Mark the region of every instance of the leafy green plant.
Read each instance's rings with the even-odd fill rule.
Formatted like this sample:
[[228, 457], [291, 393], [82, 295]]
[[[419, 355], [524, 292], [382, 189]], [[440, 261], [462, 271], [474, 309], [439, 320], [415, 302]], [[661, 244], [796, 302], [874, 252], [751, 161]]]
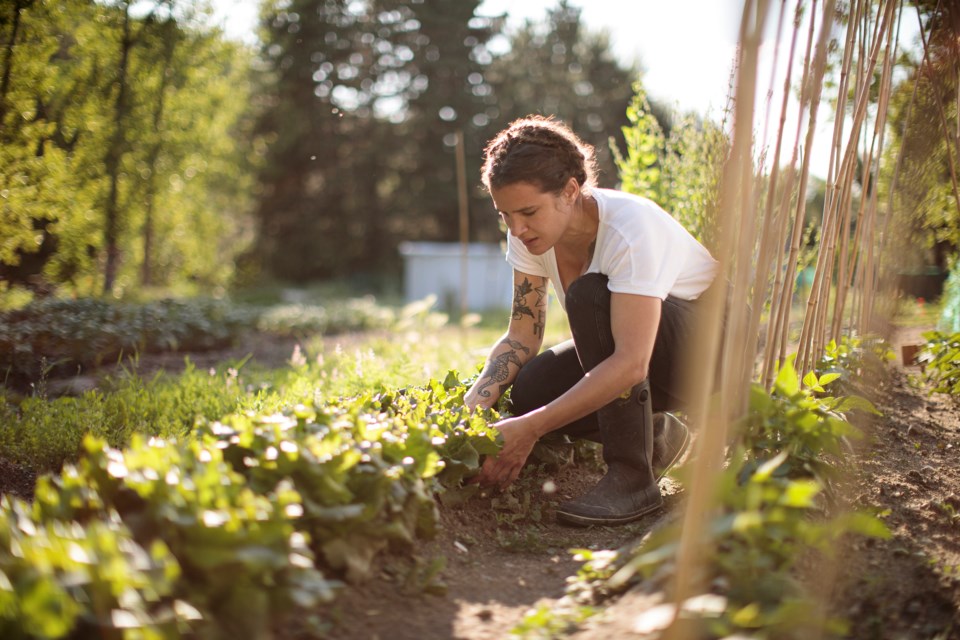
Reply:
[[146, 548], [139, 546], [115, 513], [84, 528], [76, 523], [38, 523], [31, 517], [29, 504], [4, 498], [0, 507], [0, 634], [5, 638], [119, 637], [178, 638], [190, 629], [198, 614], [190, 605], [173, 597], [173, 585], [181, 576], [180, 567], [166, 546], [158, 540]]
[[719, 202], [719, 187], [723, 164], [729, 152], [730, 143], [723, 126], [689, 114], [673, 124], [667, 138], [652, 111], [642, 84], [638, 82], [634, 88], [635, 94], [627, 110], [628, 126], [622, 127], [626, 148], [623, 153], [611, 142], [611, 149], [617, 166], [622, 190], [651, 199], [673, 215], [701, 242], [710, 249], [714, 246], [717, 235], [715, 220]]
[[864, 393], [861, 385], [864, 380], [876, 381], [885, 379], [889, 370], [887, 366], [897, 358], [885, 339], [874, 335], [857, 336], [843, 335], [839, 344], [832, 339], [825, 347], [824, 352], [815, 369], [825, 374], [839, 374], [824, 386], [830, 391], [836, 393]]
[[41, 395], [26, 397], [17, 405], [0, 396], [0, 454], [14, 460], [28, 460], [39, 470], [58, 470], [64, 462], [75, 460], [80, 453], [83, 437], [88, 433], [103, 439], [115, 447], [126, 446], [135, 433], [166, 438], [181, 436], [189, 432], [198, 418], [213, 419], [236, 410], [239, 404], [255, 404], [257, 399], [239, 382], [236, 368], [228, 367], [222, 372], [201, 371], [188, 362], [185, 372], [177, 376], [158, 375], [147, 381], [135, 375], [125, 375], [106, 380], [101, 389], [89, 391], [78, 397], [45, 398]]
[[33, 515], [38, 523], [78, 522], [85, 526], [109, 519], [115, 511], [136, 542], [147, 549], [161, 541], [180, 565], [182, 576], [173, 586], [173, 595], [195, 607], [203, 618], [196, 632], [202, 637], [267, 637], [270, 623], [293, 605], [310, 606], [331, 598], [337, 583], [325, 580], [314, 567], [307, 539], [293, 524], [304, 511], [298, 493], [287, 483], [268, 495], [257, 494], [226, 464], [221, 451], [192, 439], [179, 444], [155, 438], [148, 441], [137, 436], [126, 452], [111, 448], [89, 436], [85, 441], [86, 456], [57, 477], [43, 477], [37, 484]]
[[[2, 576], [26, 569], [8, 569], [0, 546], [0, 620], [18, 632], [36, 622], [19, 614], [25, 608], [51, 618], [49, 637], [100, 637], [111, 629], [100, 622], [97, 634], [86, 629], [84, 620], [101, 620], [104, 610], [142, 631], [137, 637], [179, 637], [180, 631], [201, 638], [268, 638], [270, 627], [294, 607], [308, 608], [332, 598], [342, 582], [325, 576], [342, 576], [351, 581], [367, 578], [378, 554], [389, 546], [408, 547], [417, 539], [433, 536], [437, 525], [435, 494], [468, 497], [476, 487], [463, 482], [479, 472], [483, 456], [498, 452], [499, 445], [486, 421], [497, 418], [494, 412], [469, 412], [463, 406], [464, 386], [453, 371], [442, 381], [431, 380], [425, 387], [389, 390], [312, 405], [300, 404], [274, 412], [234, 412], [219, 420], [201, 420], [194, 430], [162, 438], [133, 433], [127, 449], [112, 447], [104, 440], [86, 435], [78, 462], [38, 481], [33, 507], [17, 506], [6, 519], [24, 532], [68, 529], [77, 536], [100, 536], [104, 526], [115, 532], [116, 545], [149, 550], [168, 571], [163, 582], [150, 578], [155, 567], [142, 562], [144, 577], [130, 569], [131, 584], [157, 593], [142, 606], [131, 598], [129, 615], [93, 594], [79, 597], [82, 580], [70, 594], [77, 606], [66, 606], [51, 595], [42, 607], [32, 602], [33, 582], [25, 579], [7, 588]], [[437, 576], [440, 564], [417, 568], [409, 580], [429, 591], [443, 590]], [[55, 570], [44, 589], [56, 590], [60, 576]], [[101, 589], [94, 576], [89, 589]]]
[[926, 342], [920, 356], [924, 366], [924, 377], [932, 386], [932, 391], [951, 395], [956, 397], [960, 395], [960, 333], [947, 334], [936, 331], [922, 333]]
[[163, 300], [142, 304], [118, 304], [96, 299], [62, 300], [52, 299], [33, 302], [25, 307], [0, 314], [0, 368], [6, 384], [22, 385], [41, 376], [44, 358], [48, 361], [53, 372], [69, 374], [137, 352], [182, 351], [201, 351], [227, 346], [235, 340], [240, 331], [254, 322], [250, 311], [219, 300]]
[[370, 295], [365, 297], [327, 303], [323, 305], [315, 304], [293, 304], [277, 305], [264, 310], [256, 321], [258, 330], [278, 335], [299, 336], [318, 334], [333, 334], [351, 331], [381, 329], [393, 326], [398, 321], [398, 314], [392, 309], [377, 304], [376, 299]]

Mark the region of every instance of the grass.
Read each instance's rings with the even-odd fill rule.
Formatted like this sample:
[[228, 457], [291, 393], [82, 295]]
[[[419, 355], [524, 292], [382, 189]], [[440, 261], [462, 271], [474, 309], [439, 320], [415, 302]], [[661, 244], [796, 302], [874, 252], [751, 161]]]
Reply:
[[[0, 457], [18, 461], [27, 461], [40, 470], [55, 470], [78, 455], [84, 434], [91, 433], [116, 446], [125, 445], [135, 433], [172, 438], [190, 432], [197, 420], [215, 420], [234, 412], [268, 413], [303, 402], [321, 403], [327, 399], [356, 396], [382, 389], [421, 385], [432, 378], [442, 378], [448, 370], [457, 370], [463, 380], [478, 373], [488, 350], [506, 329], [507, 312], [493, 312], [474, 319], [474, 326], [464, 328], [450, 324], [444, 315], [431, 312], [426, 305], [409, 307], [390, 331], [306, 337], [292, 350], [287, 366], [269, 369], [246, 359], [222, 362], [213, 367], [200, 369], [190, 363], [179, 375], [161, 372], [147, 379], [123, 367], [96, 388], [77, 397], [48, 398], [46, 380], [40, 378], [33, 386], [33, 394], [18, 401], [0, 397]], [[555, 308], [549, 317], [545, 346], [568, 338], [564, 315], [553, 300]]]

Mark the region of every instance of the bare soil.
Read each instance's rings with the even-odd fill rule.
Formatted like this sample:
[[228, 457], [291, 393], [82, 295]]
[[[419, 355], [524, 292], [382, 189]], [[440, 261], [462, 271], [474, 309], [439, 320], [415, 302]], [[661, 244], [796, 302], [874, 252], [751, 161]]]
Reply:
[[[682, 498], [679, 486], [669, 479], [661, 481], [667, 508], [635, 523], [619, 528], [570, 528], [555, 523], [555, 504], [585, 491], [601, 476], [598, 464], [585, 462], [570, 466], [530, 465], [508, 495], [480, 495], [459, 506], [440, 506], [441, 525], [436, 539], [381, 557], [368, 581], [351, 585], [321, 615], [334, 621], [327, 637], [346, 640], [504, 639], [532, 608], [557, 602], [579, 565], [570, 552], [571, 548], [615, 549], [637, 539], [664, 518], [678, 514]], [[900, 361], [888, 383], [871, 385], [872, 397], [884, 416], [860, 423], [867, 435], [855, 452], [855, 475], [846, 482], [851, 503], [888, 510], [885, 520], [893, 534], [889, 540], [851, 540], [839, 554], [821, 589], [832, 613], [851, 621], [850, 638], [960, 640], [960, 402], [943, 396], [931, 395], [916, 381], [918, 367]], [[589, 639], [644, 637], [635, 630], [638, 616], [657, 603], [656, 598], [635, 590], [605, 604], [605, 612], [587, 621], [573, 637]], [[191, 360], [202, 367], [250, 354], [264, 365], [281, 366], [289, 357], [294, 341], [259, 341], [225, 352], [190, 354]], [[35, 476], [28, 464], [0, 460], [0, 492], [29, 497]], [[185, 354], [141, 358], [140, 371], [179, 370]], [[919, 330], [899, 334], [893, 347], [917, 342]], [[306, 632], [291, 628], [284, 635], [291, 638], [306, 637]]]

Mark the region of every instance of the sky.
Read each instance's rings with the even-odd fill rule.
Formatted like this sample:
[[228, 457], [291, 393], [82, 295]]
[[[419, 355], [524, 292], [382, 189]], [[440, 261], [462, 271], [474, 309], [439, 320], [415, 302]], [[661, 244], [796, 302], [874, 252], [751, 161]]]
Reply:
[[[582, 9], [582, 19], [590, 28], [608, 30], [614, 50], [623, 60], [639, 60], [645, 70], [644, 81], [649, 95], [687, 111], [718, 111], [723, 108], [729, 77], [730, 63], [734, 56], [740, 9], [740, 0], [690, 0], [680, 3], [663, 0], [573, 0], [569, 3]], [[214, 0], [215, 18], [233, 36], [249, 38], [256, 24], [258, 3], [254, 0]], [[478, 12], [484, 15], [507, 14], [514, 25], [526, 19], [539, 20], [545, 16], [547, 9], [557, 5], [556, 0], [484, 0]], [[675, 28], [681, 17], [685, 21], [682, 29]], [[697, 16], [695, 20], [686, 19], [691, 13]]]
[[[681, 2], [666, 0], [570, 0], [571, 5], [581, 8], [581, 20], [591, 29], [608, 31], [615, 54], [625, 61], [638, 61], [643, 72], [642, 79], [649, 97], [683, 113], [692, 112], [719, 119], [726, 102], [743, 4], [742, 0], [688, 0]], [[229, 35], [250, 39], [256, 22], [258, 2], [254, 0], [213, 0], [216, 21], [222, 24]], [[777, 13], [768, 18], [769, 27], [761, 48], [758, 78], [759, 84], [755, 112], [757, 136], [762, 136], [774, 56]], [[507, 14], [514, 26], [527, 19], [538, 21], [544, 18], [547, 9], [556, 6], [558, 0], [484, 0], [478, 12], [483, 15]], [[811, 157], [811, 172], [821, 177], [826, 176], [833, 122], [829, 109], [821, 109]], [[776, 121], [779, 113], [789, 40], [785, 37], [778, 58], [777, 78], [774, 82], [772, 119]], [[915, 38], [916, 28], [907, 19], [901, 42]], [[792, 99], [787, 122], [796, 122], [798, 107]], [[791, 147], [795, 129], [789, 133]], [[771, 2], [771, 7], [779, 7], [781, 3]]]

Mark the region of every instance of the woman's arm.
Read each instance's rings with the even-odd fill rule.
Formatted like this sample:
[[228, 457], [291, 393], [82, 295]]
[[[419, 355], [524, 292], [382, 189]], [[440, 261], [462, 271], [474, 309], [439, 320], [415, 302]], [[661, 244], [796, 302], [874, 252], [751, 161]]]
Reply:
[[507, 332], [492, 348], [483, 371], [463, 399], [468, 408], [491, 408], [515, 379], [520, 368], [538, 353], [543, 341], [547, 307], [547, 278], [527, 274], [514, 270], [514, 294], [511, 316]]
[[478, 479], [483, 484], [509, 485], [515, 480], [537, 440], [544, 435], [603, 407], [648, 377], [649, 365], [658, 328], [662, 301], [658, 298], [627, 294], [611, 293], [611, 327], [615, 344], [614, 353], [589, 372], [573, 387], [549, 404], [524, 415], [497, 422], [496, 426], [504, 437], [504, 446], [497, 458], [488, 458]]

